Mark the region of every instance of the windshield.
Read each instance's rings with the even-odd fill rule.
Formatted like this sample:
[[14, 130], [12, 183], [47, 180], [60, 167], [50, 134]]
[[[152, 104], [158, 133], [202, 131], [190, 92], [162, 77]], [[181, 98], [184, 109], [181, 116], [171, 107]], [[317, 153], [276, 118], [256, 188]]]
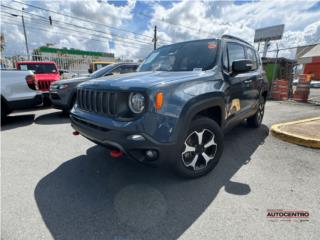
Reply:
[[35, 73], [57, 73], [57, 70], [55, 64], [31, 64], [27, 63], [29, 64], [20, 64], [18, 67], [18, 69], [23, 70], [30, 70], [34, 72]]
[[97, 70], [109, 65], [111, 64], [109, 63], [97, 63], [96, 62], [95, 67]]
[[138, 71], [200, 71], [207, 70], [213, 68], [215, 61], [217, 50], [217, 41], [213, 39], [214, 40], [200, 40], [189, 42], [185, 42], [162, 47], [152, 52], [145, 60], [140, 67]]
[[103, 76], [109, 72], [113, 71], [111, 70], [117, 65], [113, 64], [110, 64], [110, 65], [103, 67], [94, 72], [89, 76], [93, 78], [98, 78]]

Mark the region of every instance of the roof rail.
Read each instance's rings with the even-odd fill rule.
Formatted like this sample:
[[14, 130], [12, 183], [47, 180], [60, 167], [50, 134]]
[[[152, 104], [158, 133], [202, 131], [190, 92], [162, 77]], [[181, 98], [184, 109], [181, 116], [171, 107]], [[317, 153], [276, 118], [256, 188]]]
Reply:
[[251, 46], [253, 45], [248, 42], [242, 39], [231, 35], [225, 34], [220, 38], [224, 38], [237, 40], [245, 43]]

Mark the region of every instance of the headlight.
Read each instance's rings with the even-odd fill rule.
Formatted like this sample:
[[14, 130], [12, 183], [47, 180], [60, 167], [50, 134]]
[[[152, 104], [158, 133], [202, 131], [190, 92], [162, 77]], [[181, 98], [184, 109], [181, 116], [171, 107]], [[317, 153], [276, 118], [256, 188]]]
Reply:
[[140, 93], [131, 93], [129, 97], [129, 102], [128, 102], [130, 110], [134, 113], [138, 114], [143, 112], [143, 111], [145, 107], [145, 97]]
[[57, 90], [58, 88], [59, 90], [67, 88], [69, 85], [65, 84], [60, 84], [57, 86]]
[[51, 84], [50, 86], [50, 90], [54, 90], [57, 89], [58, 85], [56, 84]]

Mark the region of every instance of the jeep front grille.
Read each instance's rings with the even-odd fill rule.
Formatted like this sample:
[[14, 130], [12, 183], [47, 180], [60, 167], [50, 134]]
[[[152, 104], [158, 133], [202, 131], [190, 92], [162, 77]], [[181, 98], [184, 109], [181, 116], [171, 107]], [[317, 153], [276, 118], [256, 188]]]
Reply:
[[128, 94], [124, 92], [114, 92], [103, 90], [89, 89], [81, 88], [77, 90], [77, 104], [79, 108], [85, 111], [92, 112], [99, 114], [106, 115], [110, 117], [123, 117], [125, 118], [130, 117], [131, 114], [127, 105], [128, 99]]
[[38, 86], [40, 91], [48, 91], [50, 87], [50, 86], [53, 81], [47, 80], [39, 80], [38, 82]]

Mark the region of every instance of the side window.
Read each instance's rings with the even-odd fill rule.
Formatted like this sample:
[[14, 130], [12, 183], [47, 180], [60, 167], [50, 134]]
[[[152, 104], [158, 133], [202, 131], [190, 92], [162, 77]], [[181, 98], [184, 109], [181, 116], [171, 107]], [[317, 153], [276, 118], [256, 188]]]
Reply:
[[134, 71], [131, 65], [124, 65], [126, 66], [122, 66], [120, 72], [121, 74], [133, 72]]
[[256, 55], [254, 50], [250, 48], [247, 48], [247, 58], [252, 61], [253, 65], [252, 66], [252, 70], [256, 70], [258, 67], [258, 65]]
[[137, 70], [138, 66], [139, 65], [132, 65], [131, 68], [132, 71], [135, 72]]
[[121, 74], [122, 68], [122, 66], [118, 67], [117, 67], [110, 72], [115, 75], [117, 74]]
[[246, 59], [245, 54], [245, 50], [243, 46], [239, 44], [235, 43], [228, 43], [228, 47], [229, 65], [231, 66], [233, 61], [234, 61], [242, 59]]
[[117, 74], [123, 74], [133, 72], [136, 70], [137, 66], [127, 65], [124, 65], [120, 66], [116, 68], [112, 71], [112, 74], [116, 75]]

